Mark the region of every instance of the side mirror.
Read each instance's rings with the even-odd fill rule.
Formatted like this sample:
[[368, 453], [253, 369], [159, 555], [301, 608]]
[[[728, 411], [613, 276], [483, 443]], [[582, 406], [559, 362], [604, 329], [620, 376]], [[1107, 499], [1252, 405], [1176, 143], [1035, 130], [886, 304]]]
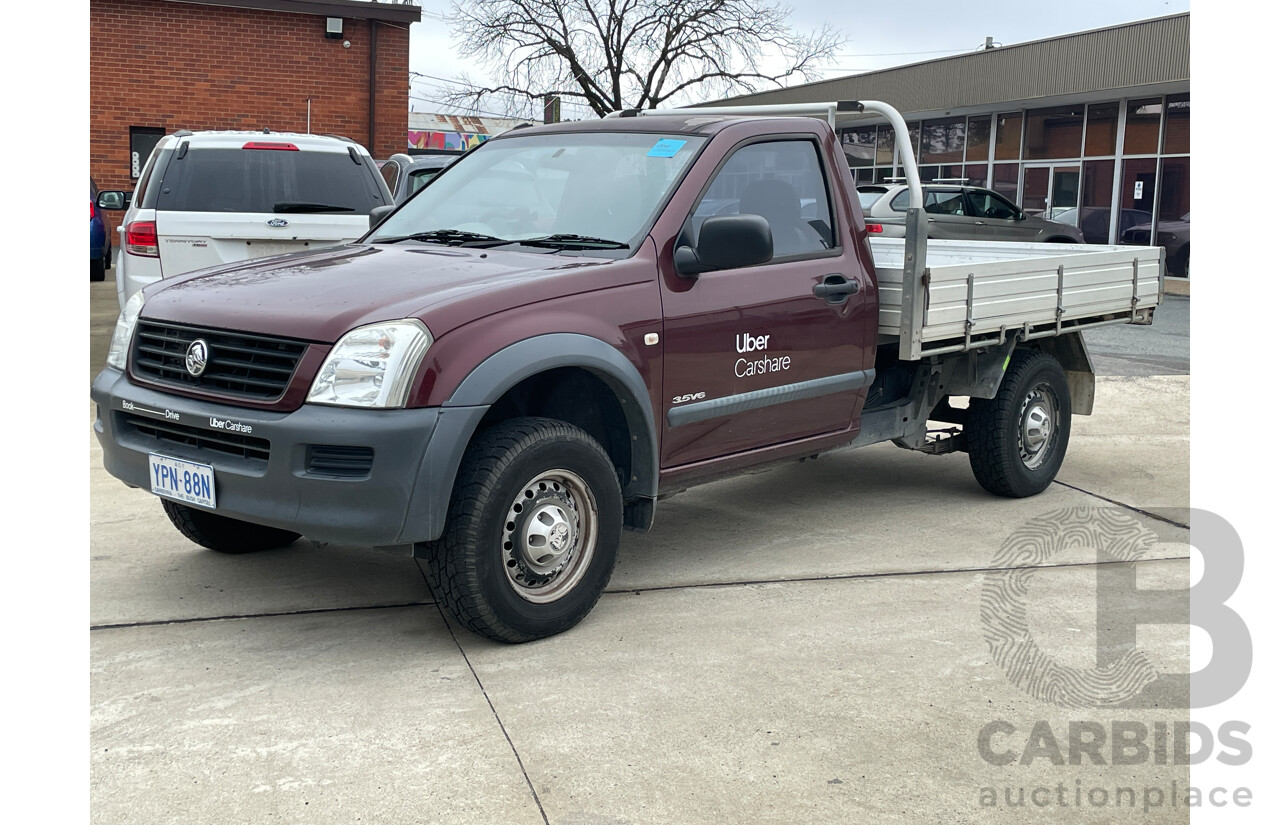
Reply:
[[706, 271], [739, 268], [768, 262], [773, 256], [772, 234], [768, 222], [762, 217], [751, 213], [707, 218], [701, 228], [696, 248], [685, 246], [678, 247], [673, 254], [673, 262], [680, 277], [693, 278]]
[[96, 204], [99, 208], [109, 210], [117, 210], [124, 209], [128, 205], [129, 199], [127, 195], [122, 191], [113, 190], [100, 192]]
[[369, 225], [370, 229], [374, 228], [382, 222], [390, 213], [394, 211], [396, 207], [393, 205], [386, 205], [373, 208], [369, 214]]

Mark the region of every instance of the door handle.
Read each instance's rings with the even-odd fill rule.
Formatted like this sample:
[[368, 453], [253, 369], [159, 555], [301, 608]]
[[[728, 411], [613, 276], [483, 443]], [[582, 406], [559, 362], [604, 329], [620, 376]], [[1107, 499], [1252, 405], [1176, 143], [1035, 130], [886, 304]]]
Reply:
[[987, 222], [980, 220], [975, 220], [973, 225], [980, 226], [985, 226]]
[[829, 304], [836, 305], [846, 302], [850, 296], [858, 293], [860, 289], [859, 281], [846, 279], [842, 274], [834, 273], [824, 276], [822, 281], [814, 286], [813, 291], [814, 295], [825, 300]]

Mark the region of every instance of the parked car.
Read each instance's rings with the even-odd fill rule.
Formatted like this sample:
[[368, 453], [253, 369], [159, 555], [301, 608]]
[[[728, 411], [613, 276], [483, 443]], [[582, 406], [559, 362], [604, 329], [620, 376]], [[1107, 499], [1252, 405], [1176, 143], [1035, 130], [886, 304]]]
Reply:
[[401, 203], [432, 179], [441, 171], [453, 163], [461, 155], [433, 155], [411, 156], [407, 154], [398, 153], [392, 155], [389, 159], [378, 161], [379, 169], [397, 204]]
[[[1189, 211], [1176, 221], [1166, 220], [1159, 220], [1156, 232], [1155, 245], [1164, 247], [1166, 251], [1166, 267], [1169, 274], [1189, 278]], [[1148, 222], [1128, 229], [1120, 238], [1121, 244], [1144, 245], [1151, 245], [1152, 224]]]
[[368, 231], [373, 208], [393, 205], [391, 194], [366, 148], [346, 138], [292, 133], [219, 131], [193, 132], [182, 130], [161, 139], [147, 160], [120, 230], [122, 249], [117, 261], [117, 293], [121, 307], [141, 288], [157, 280], [201, 268], [291, 252], [306, 251], [353, 241]]
[[111, 267], [112, 247], [102, 210], [98, 203], [99, 194], [96, 186], [91, 178], [90, 188], [90, 282], [99, 282], [105, 280], [105, 271]]
[[[1054, 221], [1066, 223], [1080, 228], [1087, 243], [1098, 244], [1106, 244], [1109, 240], [1109, 233], [1112, 210], [1108, 207], [1085, 207], [1081, 209], [1074, 208], [1061, 211], [1053, 217]], [[1151, 213], [1135, 209], [1120, 209], [1117, 237], [1122, 238], [1125, 232], [1132, 227], [1142, 223], [1150, 223]]]
[[[1030, 216], [999, 193], [977, 186], [928, 184], [924, 188], [924, 208], [928, 216], [928, 237], [941, 239], [1084, 243], [1084, 234], [1075, 226]], [[905, 183], [859, 185], [857, 192], [870, 230], [886, 237], [905, 237], [905, 213], [908, 207], [909, 190]]]

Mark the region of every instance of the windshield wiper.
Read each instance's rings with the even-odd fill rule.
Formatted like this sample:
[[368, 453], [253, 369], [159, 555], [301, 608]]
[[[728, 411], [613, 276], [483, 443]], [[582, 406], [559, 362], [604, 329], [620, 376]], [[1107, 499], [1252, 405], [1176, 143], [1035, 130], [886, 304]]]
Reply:
[[408, 240], [439, 243], [449, 245], [471, 245], [482, 244], [491, 245], [511, 243], [512, 241], [484, 234], [454, 229], [438, 229], [406, 235], [387, 238], [371, 238], [372, 243], [390, 244]]
[[546, 236], [518, 240], [513, 242], [531, 246], [544, 246], [558, 248], [611, 249], [630, 249], [629, 244], [602, 238], [565, 233], [559, 233]]
[[355, 212], [354, 208], [340, 205], [305, 202], [279, 202], [274, 204], [273, 213], [315, 213], [338, 212]]

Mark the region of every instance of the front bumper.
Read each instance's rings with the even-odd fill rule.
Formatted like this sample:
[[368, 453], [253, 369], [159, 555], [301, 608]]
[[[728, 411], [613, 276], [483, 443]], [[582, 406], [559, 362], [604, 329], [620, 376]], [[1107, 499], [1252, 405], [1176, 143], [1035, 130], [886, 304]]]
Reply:
[[[317, 541], [367, 546], [386, 546], [435, 539], [441, 531], [462, 449], [486, 407], [364, 410], [308, 405], [288, 413], [253, 410], [166, 394], [131, 383], [124, 374], [109, 367], [96, 377], [90, 395], [98, 406], [94, 429], [103, 448], [105, 470], [127, 484], [150, 491], [148, 454], [153, 452], [214, 467], [217, 513], [236, 519], [291, 530]], [[356, 467], [335, 476], [332, 462], [316, 461], [316, 455], [332, 455], [335, 450], [315, 448], [357, 448], [343, 453], [357, 455]], [[242, 455], [232, 455], [225, 451], [240, 440], [250, 443]]]

